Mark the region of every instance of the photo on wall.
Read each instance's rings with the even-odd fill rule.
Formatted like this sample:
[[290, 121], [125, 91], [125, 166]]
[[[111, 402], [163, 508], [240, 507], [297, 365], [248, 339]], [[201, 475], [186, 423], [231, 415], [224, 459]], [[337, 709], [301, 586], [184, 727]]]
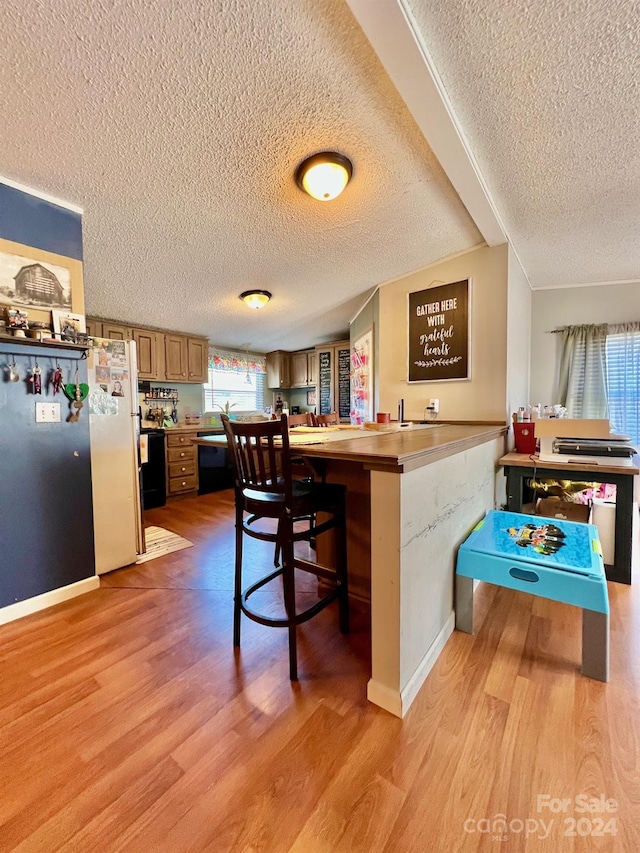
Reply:
[[86, 332], [86, 328], [85, 317], [82, 315], [53, 309], [52, 312], [53, 328], [55, 334], [60, 340], [75, 343], [80, 341]]
[[25, 255], [0, 251], [0, 304], [50, 309], [54, 308], [72, 310], [72, 294], [71, 271], [63, 266], [34, 258], [28, 255], [29, 247], [25, 247]]

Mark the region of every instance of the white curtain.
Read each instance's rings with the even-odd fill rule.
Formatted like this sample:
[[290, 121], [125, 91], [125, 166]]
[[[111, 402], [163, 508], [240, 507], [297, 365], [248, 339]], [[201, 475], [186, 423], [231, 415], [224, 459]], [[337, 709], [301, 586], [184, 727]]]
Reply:
[[605, 323], [601, 325], [579, 325], [566, 327], [563, 331], [562, 351], [560, 363], [558, 393], [557, 397], [560, 404], [566, 407], [568, 417], [581, 418], [608, 418], [606, 370], [606, 346], [608, 327]]
[[613, 326], [609, 326], [607, 340], [607, 390], [611, 423], [616, 432], [629, 435], [636, 446], [640, 444], [640, 321]]

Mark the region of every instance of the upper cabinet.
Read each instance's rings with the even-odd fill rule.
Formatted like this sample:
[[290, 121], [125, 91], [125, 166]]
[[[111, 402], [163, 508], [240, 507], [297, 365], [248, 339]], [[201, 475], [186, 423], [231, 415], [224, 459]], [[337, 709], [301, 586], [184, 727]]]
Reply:
[[131, 327], [123, 324], [87, 317], [87, 333], [93, 337], [102, 337], [114, 340], [134, 340], [136, 344], [138, 364], [138, 377], [142, 380], [206, 383], [208, 374], [208, 339], [199, 337], [191, 337], [177, 333]]
[[124, 340], [128, 341], [133, 339], [133, 329], [128, 326], [110, 322], [112, 321], [103, 321], [102, 326], [102, 335], [105, 339], [116, 340]]
[[187, 350], [188, 382], [206, 383], [208, 380], [208, 340], [201, 338], [187, 338]]
[[165, 351], [166, 367], [165, 371], [167, 380], [184, 382], [188, 382], [188, 359], [187, 338], [183, 336], [174, 334], [165, 334], [164, 338], [165, 342]]
[[276, 351], [266, 354], [266, 364], [267, 387], [274, 389], [282, 389], [307, 387], [316, 385], [316, 350], [311, 350], [294, 352]]
[[294, 352], [290, 354], [290, 387], [293, 388], [315, 386], [315, 350], [310, 351], [304, 351]]
[[291, 387], [290, 380], [290, 353], [283, 351], [276, 351], [266, 354], [266, 369], [267, 387], [274, 389]]
[[138, 378], [144, 380], [157, 380], [164, 375], [164, 334], [153, 331], [142, 329], [133, 329], [133, 339], [136, 343], [138, 364]]

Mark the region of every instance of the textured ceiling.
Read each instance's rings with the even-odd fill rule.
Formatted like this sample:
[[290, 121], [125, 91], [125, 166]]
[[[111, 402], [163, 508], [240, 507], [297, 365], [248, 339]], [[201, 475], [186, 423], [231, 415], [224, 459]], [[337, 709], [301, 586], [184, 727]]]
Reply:
[[509, 234], [534, 287], [640, 279], [640, 3], [629, 0], [540, 0], [528, 4], [507, 0], [404, 0], [412, 13]]
[[[208, 335], [217, 345], [250, 345], [254, 351], [301, 347], [341, 335], [373, 286], [482, 241], [477, 230], [342, 0], [220, 0], [211, 3], [200, 0], [4, 0], [0, 7], [0, 174], [84, 207], [86, 307], [90, 314]], [[312, 201], [294, 185], [294, 169], [305, 156], [327, 148], [340, 150], [354, 161], [354, 179], [340, 199], [325, 204]], [[236, 296], [251, 286], [272, 290], [275, 299], [262, 312], [250, 312]]]

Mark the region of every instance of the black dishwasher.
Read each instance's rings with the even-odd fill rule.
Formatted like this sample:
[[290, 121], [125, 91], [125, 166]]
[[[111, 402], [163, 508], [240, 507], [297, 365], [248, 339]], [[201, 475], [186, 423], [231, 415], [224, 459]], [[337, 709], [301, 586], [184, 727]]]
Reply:
[[[205, 494], [233, 487], [233, 471], [228, 456], [226, 445], [215, 445], [209, 446], [198, 445], [198, 468], [199, 494]], [[212, 433], [199, 433], [198, 437], [209, 435]]]
[[164, 506], [166, 502], [165, 437], [164, 430], [142, 429], [141, 434], [147, 436], [148, 448], [148, 461], [142, 465], [142, 481], [143, 509], [149, 509]]

